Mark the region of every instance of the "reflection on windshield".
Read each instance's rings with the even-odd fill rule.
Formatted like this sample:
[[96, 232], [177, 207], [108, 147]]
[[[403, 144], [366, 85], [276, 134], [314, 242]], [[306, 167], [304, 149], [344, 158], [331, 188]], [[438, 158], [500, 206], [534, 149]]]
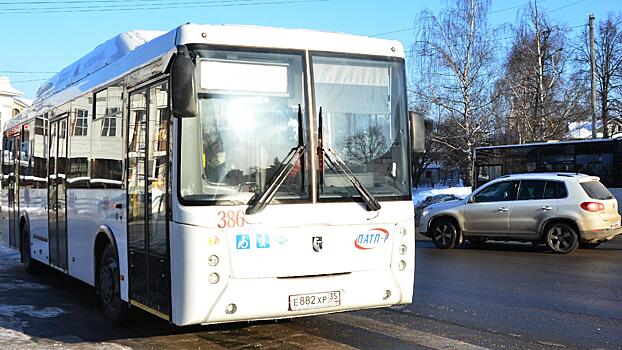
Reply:
[[[279, 169], [281, 163], [291, 150], [299, 145], [298, 111], [299, 105], [304, 106], [302, 64], [300, 56], [236, 52], [200, 51], [200, 55], [206, 59], [201, 64], [200, 117], [183, 121], [184, 134], [182, 148], [182, 195], [187, 199], [229, 201], [239, 204], [246, 203], [256, 193], [264, 191], [269, 181]], [[275, 200], [304, 198], [306, 194], [300, 160], [296, 164], [276, 193]], [[233, 82], [230, 75], [243, 70], [244, 76]], [[193, 158], [185, 153], [193, 153], [201, 155]]]
[[[404, 94], [403, 68], [401, 64], [388, 62], [342, 58], [313, 56], [313, 65], [315, 96], [315, 105], [323, 110], [323, 146], [335, 152], [346, 164], [363, 186], [374, 196], [402, 196], [409, 195], [407, 162], [408, 152], [406, 134], [406, 102], [403, 98]], [[319, 169], [323, 174], [323, 184], [320, 188], [320, 198], [359, 196], [359, 192], [346, 177], [330, 168]]]

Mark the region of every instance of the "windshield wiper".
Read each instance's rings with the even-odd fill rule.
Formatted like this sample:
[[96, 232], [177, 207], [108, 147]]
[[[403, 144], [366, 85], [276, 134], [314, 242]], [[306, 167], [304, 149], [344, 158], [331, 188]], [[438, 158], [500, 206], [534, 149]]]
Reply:
[[337, 156], [335, 152], [328, 148], [324, 147], [322, 149], [325, 156], [327, 163], [333, 170], [340, 171], [351, 182], [354, 187], [359, 193], [366, 204], [369, 211], [377, 211], [381, 209], [381, 205], [377, 200], [364, 186], [356, 177], [351, 170], [347, 167], [346, 163]]
[[319, 179], [318, 183], [320, 192], [323, 192], [324, 186], [324, 165], [325, 161], [334, 171], [338, 171], [345, 175], [359, 193], [366, 204], [369, 211], [377, 211], [381, 209], [381, 206], [377, 200], [363, 185], [356, 177], [344, 162], [330, 149], [323, 146], [323, 128], [322, 107], [320, 106], [318, 118], [318, 150], [317, 148], [319, 164]]
[[[298, 129], [299, 143], [297, 147], [291, 149], [279, 167], [275, 174], [268, 182], [266, 188], [263, 192], [258, 192], [253, 195], [247, 204], [246, 214], [249, 215], [255, 214], [261, 211], [270, 203], [277, 191], [290, 173], [298, 161], [301, 160], [304, 154], [305, 147], [303, 139], [302, 109], [300, 103], [298, 106]], [[301, 171], [304, 175], [303, 161], [301, 163]]]

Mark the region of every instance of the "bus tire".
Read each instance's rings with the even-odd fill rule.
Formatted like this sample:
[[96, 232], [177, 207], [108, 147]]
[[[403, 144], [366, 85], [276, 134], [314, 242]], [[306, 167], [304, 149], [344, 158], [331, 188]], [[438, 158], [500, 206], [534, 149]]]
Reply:
[[97, 294], [101, 305], [107, 318], [119, 324], [124, 323], [127, 319], [129, 308], [127, 303], [121, 299], [120, 290], [120, 279], [119, 264], [116, 252], [112, 244], [108, 244], [104, 249], [100, 260], [98, 281], [97, 286]]
[[29, 273], [35, 273], [39, 271], [40, 266], [38, 262], [31, 257], [31, 252], [30, 245], [31, 247], [29, 229], [27, 222], [22, 225], [21, 234], [21, 238], [20, 251], [21, 261], [24, 266]]

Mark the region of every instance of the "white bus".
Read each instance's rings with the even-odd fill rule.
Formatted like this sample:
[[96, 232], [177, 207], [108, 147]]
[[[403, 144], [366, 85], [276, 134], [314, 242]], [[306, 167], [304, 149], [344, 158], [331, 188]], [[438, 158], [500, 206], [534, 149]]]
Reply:
[[45, 264], [94, 286], [107, 317], [122, 321], [130, 307], [138, 307], [178, 325], [284, 318], [411, 303], [413, 292], [415, 256], [413, 210], [410, 194], [410, 143], [416, 139], [407, 108], [403, 46], [397, 42], [342, 34], [248, 26], [221, 26], [185, 24], [169, 32], [130, 31], [109, 40], [50, 79], [38, 90], [34, 105], [5, 125], [2, 166], [2, 233], [4, 241], [21, 252], [22, 261], [29, 269]]

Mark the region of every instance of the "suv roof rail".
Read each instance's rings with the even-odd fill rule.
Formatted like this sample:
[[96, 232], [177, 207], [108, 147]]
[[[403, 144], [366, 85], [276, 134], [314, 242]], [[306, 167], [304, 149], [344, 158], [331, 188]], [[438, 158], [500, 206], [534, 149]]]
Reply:
[[558, 173], [557, 176], [567, 177], [571, 177], [571, 178], [575, 176], [571, 174]]

